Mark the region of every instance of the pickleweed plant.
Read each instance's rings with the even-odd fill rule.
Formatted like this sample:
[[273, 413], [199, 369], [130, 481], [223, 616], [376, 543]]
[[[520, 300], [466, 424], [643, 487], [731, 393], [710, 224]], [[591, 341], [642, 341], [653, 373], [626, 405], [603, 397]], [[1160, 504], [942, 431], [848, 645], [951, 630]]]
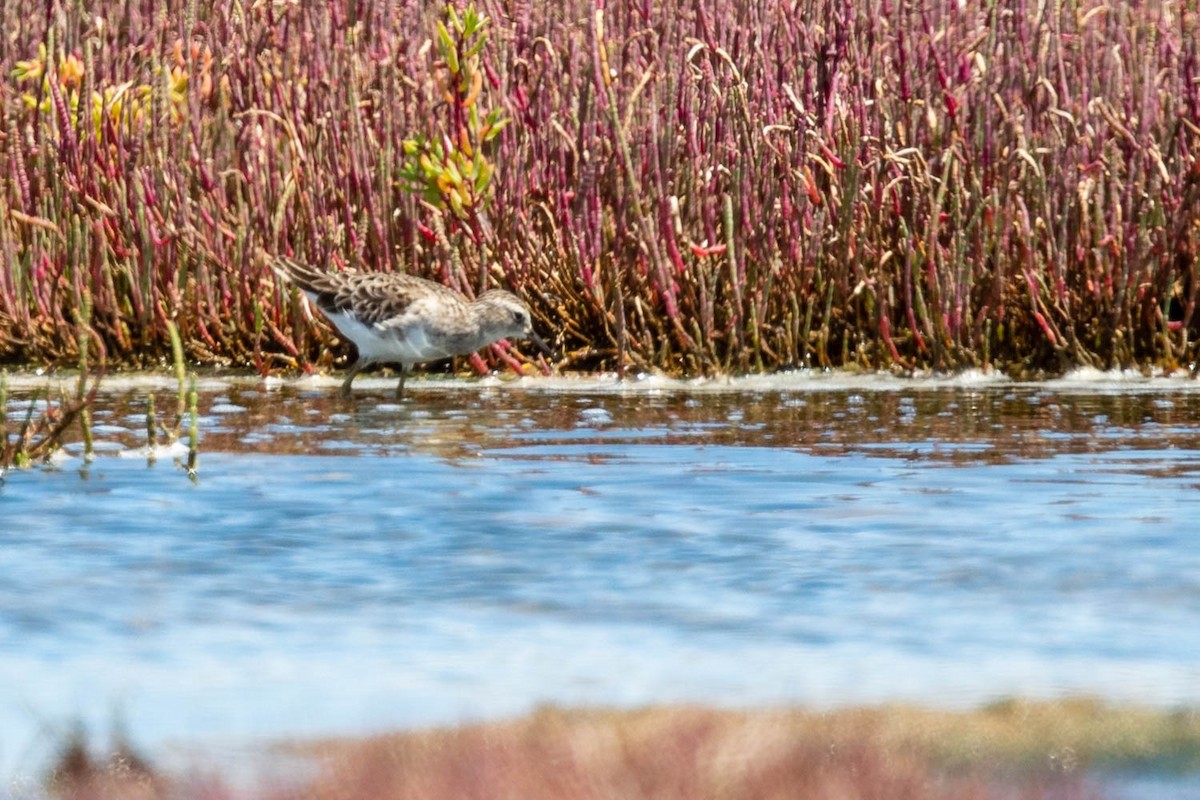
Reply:
[[75, 300], [86, 289], [93, 301], [92, 329], [114, 366], [160, 367], [173, 360], [171, 321], [190, 364], [323, 369], [346, 350], [275, 278], [263, 253], [415, 274], [470, 292], [501, 284], [528, 299], [540, 329], [554, 330], [559, 369], [660, 371], [689, 375], [829, 367], [896, 370], [999, 368], [1019, 377], [1083, 366], [1171, 371], [1200, 365], [1200, 10], [1195, 3], [843, 0], [504, 3], [488, 0], [450, 7], [411, 0], [366, 4], [165, 0], [151, 5], [100, 0], [50, 14], [36, 0], [0, 0], [0, 207], [0, 363], [71, 365], [76, 359]]
[[[438, 55], [433, 90], [443, 98], [433, 131], [417, 134], [403, 141], [398, 185], [404, 190], [419, 195], [435, 212], [449, 212], [453, 226], [464, 229], [473, 242], [484, 246], [493, 234], [485, 212], [490, 198], [495, 165], [485, 152], [510, 121], [498, 107], [487, 109], [482, 105], [487, 77], [482, 62], [490, 21], [471, 4], [460, 14], [451, 4], [446, 7], [443, 18], [437, 20], [435, 42]], [[436, 236], [436, 228], [422, 227], [427, 236]], [[482, 291], [484, 276], [481, 272], [480, 287]]]

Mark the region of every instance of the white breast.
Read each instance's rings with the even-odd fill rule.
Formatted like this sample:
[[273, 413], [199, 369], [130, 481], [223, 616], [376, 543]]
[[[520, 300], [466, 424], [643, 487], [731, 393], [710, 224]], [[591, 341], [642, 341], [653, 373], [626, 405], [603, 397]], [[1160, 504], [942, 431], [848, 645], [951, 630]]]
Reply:
[[432, 343], [421, 325], [406, 326], [402, 331], [392, 327], [380, 328], [363, 324], [358, 318], [351, 314], [330, 311], [327, 316], [342, 334], [356, 344], [361, 358], [382, 363], [401, 363], [412, 364], [443, 357], [444, 353]]

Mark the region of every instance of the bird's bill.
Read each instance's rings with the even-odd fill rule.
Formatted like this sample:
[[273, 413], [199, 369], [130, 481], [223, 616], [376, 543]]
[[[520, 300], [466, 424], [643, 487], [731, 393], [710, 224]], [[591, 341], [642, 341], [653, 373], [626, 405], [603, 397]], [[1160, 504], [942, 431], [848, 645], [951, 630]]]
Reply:
[[528, 339], [534, 343], [546, 356], [551, 356], [552, 352], [546, 342], [535, 332], [531, 330], [528, 334]]

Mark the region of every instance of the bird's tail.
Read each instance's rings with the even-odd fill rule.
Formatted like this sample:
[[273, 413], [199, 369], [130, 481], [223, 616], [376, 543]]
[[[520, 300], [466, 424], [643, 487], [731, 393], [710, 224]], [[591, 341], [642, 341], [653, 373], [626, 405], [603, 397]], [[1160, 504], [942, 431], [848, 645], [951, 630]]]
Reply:
[[325, 275], [323, 271], [285, 256], [275, 256], [271, 262], [272, 269], [281, 277], [294, 284], [304, 292], [316, 294], [322, 292]]

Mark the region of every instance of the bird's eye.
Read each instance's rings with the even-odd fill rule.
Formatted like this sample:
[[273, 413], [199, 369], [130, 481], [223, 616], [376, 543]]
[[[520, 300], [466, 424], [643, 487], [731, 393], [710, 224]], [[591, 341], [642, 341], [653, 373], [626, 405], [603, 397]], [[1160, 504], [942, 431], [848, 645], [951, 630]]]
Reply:
[[526, 321], [524, 314], [519, 310], [513, 312], [513, 323], [524, 325]]

